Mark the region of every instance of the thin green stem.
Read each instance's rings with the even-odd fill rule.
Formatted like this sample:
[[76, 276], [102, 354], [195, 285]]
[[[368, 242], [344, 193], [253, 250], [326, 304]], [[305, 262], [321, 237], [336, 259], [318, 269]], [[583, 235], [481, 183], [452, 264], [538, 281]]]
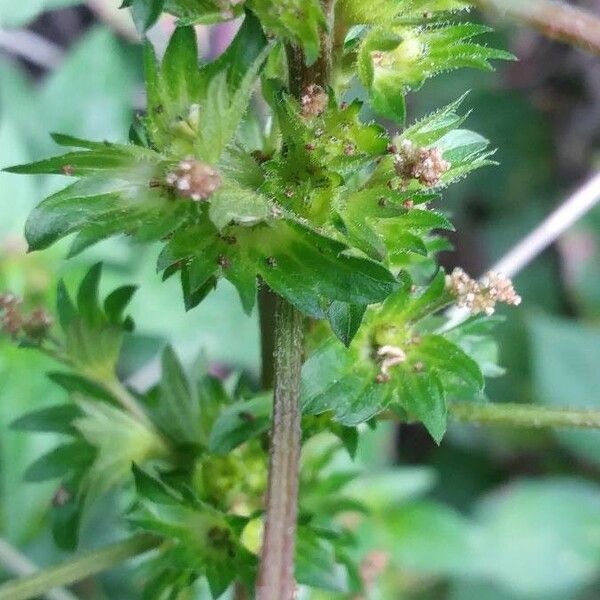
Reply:
[[492, 403], [486, 404], [463, 402], [449, 402], [449, 417], [454, 420], [469, 423], [485, 425], [530, 428], [600, 428], [600, 411], [563, 408], [550, 408], [534, 405], [507, 403]]
[[[0, 563], [6, 570], [14, 575], [22, 577], [28, 576], [38, 572], [40, 569], [6, 540], [0, 537]], [[59, 587], [54, 589], [44, 591], [44, 598], [47, 600], [79, 600], [74, 594], [63, 588]]]
[[303, 319], [301, 314], [284, 299], [278, 298], [276, 312], [275, 341], [275, 382], [274, 403], [265, 527], [257, 587], [257, 600], [293, 600], [295, 587], [294, 576], [294, 563], [301, 436], [301, 416], [299, 404], [300, 378], [303, 349]]
[[118, 401], [120, 405], [139, 421], [152, 431], [155, 431], [155, 427], [151, 420], [140, 405], [137, 400], [116, 377], [114, 379], [101, 382], [108, 392]]
[[40, 596], [57, 587], [67, 586], [88, 577], [120, 564], [128, 559], [145, 553], [157, 547], [160, 541], [153, 536], [139, 535], [81, 555], [60, 565], [39, 571], [32, 575], [16, 580], [10, 581], [0, 586], [0, 600], [27, 600]]

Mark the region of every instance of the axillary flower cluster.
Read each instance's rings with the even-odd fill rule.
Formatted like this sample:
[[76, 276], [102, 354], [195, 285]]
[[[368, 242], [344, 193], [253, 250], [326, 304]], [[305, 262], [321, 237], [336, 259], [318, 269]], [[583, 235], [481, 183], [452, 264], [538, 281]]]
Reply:
[[397, 175], [405, 182], [411, 179], [416, 179], [423, 185], [427, 187], [433, 187], [437, 186], [443, 174], [449, 170], [451, 166], [449, 162], [443, 159], [441, 150], [436, 147], [417, 147], [409, 140], [403, 140], [397, 152], [394, 157], [394, 165]]
[[222, 180], [218, 171], [208, 164], [200, 161], [191, 156], [181, 161], [174, 170], [168, 172], [165, 179], [167, 184], [176, 190], [179, 195], [187, 197], [196, 202], [206, 200], [222, 185]]
[[23, 300], [16, 295], [7, 292], [0, 295], [0, 329], [15, 339], [22, 332], [28, 339], [36, 341], [41, 341], [47, 334], [53, 323], [52, 319], [46, 310], [42, 308], [35, 308], [30, 314], [23, 314], [22, 308]]
[[496, 303], [504, 303], [509, 305], [518, 306], [522, 299], [516, 292], [511, 279], [500, 273], [491, 270], [483, 276], [480, 281], [473, 280], [462, 268], [455, 268], [452, 273], [446, 276], [446, 288], [455, 299], [458, 307], [467, 309], [470, 313], [475, 314], [483, 313], [489, 316], [495, 313]]

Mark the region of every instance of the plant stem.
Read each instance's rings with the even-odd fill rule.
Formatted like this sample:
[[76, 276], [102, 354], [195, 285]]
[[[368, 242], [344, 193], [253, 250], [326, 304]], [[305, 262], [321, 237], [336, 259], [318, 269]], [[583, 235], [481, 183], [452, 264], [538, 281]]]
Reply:
[[266, 519], [257, 589], [257, 600], [293, 600], [295, 587], [294, 576], [294, 564], [300, 448], [301, 438], [299, 394], [303, 346], [303, 319], [301, 314], [283, 298], [277, 298], [275, 333], [275, 384], [273, 421], [271, 439], [269, 477], [266, 507]]
[[549, 408], [533, 405], [510, 403], [494, 403], [484, 404], [464, 402], [449, 402], [449, 417], [454, 420], [470, 423], [485, 425], [533, 428], [600, 428], [600, 410], [582, 410], [563, 408]]
[[[21, 577], [32, 575], [39, 571], [38, 567], [30, 561], [27, 557], [23, 555], [5, 539], [0, 538], [0, 563], [8, 571]], [[44, 597], [48, 600], [79, 600], [76, 596], [62, 587], [44, 591]]]
[[142, 554], [158, 546], [159, 540], [153, 536], [139, 535], [84, 554], [60, 565], [39, 571], [32, 575], [16, 580], [10, 581], [0, 586], [0, 600], [28, 600], [44, 594], [54, 588], [68, 585], [117, 565], [132, 557]]
[[258, 292], [258, 301], [260, 321], [261, 355], [261, 388], [265, 390], [273, 389], [274, 373], [275, 317], [275, 311], [277, 296], [262, 280]]
[[[302, 314], [284, 299], [277, 297], [275, 313], [274, 377], [275, 383], [270, 453], [269, 476], [266, 504], [265, 525], [256, 592], [257, 600], [293, 600], [295, 593], [294, 568], [301, 442], [300, 377], [302, 362], [304, 334]], [[323, 9], [329, 25], [328, 30], [322, 32], [319, 57], [313, 65], [307, 66], [302, 48], [295, 46], [287, 46], [290, 93], [300, 98], [306, 86], [313, 84], [328, 87], [331, 70], [331, 35], [335, 0], [322, 0]], [[263, 365], [263, 382], [269, 378], [268, 365]], [[261, 314], [261, 327], [269, 323], [268, 315]], [[269, 351], [263, 345], [263, 356]], [[263, 343], [268, 340], [263, 331]]]
[[550, 0], [475, 0], [478, 6], [512, 18], [530, 25], [548, 37], [574, 45], [595, 53], [600, 53], [600, 18], [586, 10], [561, 2]]

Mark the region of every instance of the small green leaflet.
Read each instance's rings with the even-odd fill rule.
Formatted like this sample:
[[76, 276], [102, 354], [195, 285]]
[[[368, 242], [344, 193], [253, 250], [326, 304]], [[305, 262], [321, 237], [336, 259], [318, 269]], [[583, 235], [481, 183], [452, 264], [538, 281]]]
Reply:
[[[447, 397], [459, 389], [477, 399], [485, 383], [479, 365], [460, 347], [461, 335], [456, 329], [446, 334], [440, 326], [439, 319], [431, 317], [450, 302], [444, 286], [444, 275], [441, 271], [427, 287], [414, 290], [411, 282], [405, 275], [402, 288], [390, 296], [382, 306], [369, 308], [363, 322], [347, 351], [338, 341], [328, 340], [305, 363], [302, 374], [302, 403], [305, 414], [330, 413], [334, 421], [349, 426], [368, 421], [387, 407], [422, 422], [436, 441], [440, 442], [446, 429]], [[466, 343], [464, 348], [473, 348]]]
[[320, 51], [320, 34], [327, 27], [325, 18], [319, 0], [287, 0], [283, 2], [276, 0], [248, 0], [248, 6], [259, 18], [266, 29], [271, 31], [285, 40], [298, 44], [303, 48], [307, 65], [313, 64], [317, 59]]
[[426, 79], [443, 72], [463, 67], [491, 70], [490, 60], [513, 60], [514, 56], [505, 51], [494, 49], [472, 42], [471, 38], [490, 31], [486, 26], [468, 23], [447, 23], [442, 22], [416, 27], [398, 25], [389, 29], [378, 27], [372, 28], [363, 38], [357, 56], [359, 76], [363, 85], [367, 88], [372, 106], [381, 115], [403, 123], [405, 115], [404, 96], [407, 91], [418, 89]]
[[393, 275], [377, 262], [351, 254], [345, 245], [317, 233], [293, 220], [277, 219], [269, 223], [253, 227], [231, 226], [219, 232], [207, 223], [179, 231], [173, 237], [159, 259], [159, 270], [179, 265], [191, 295], [216, 277], [222, 276], [230, 280], [237, 288], [245, 308], [250, 311], [254, 305], [256, 289], [256, 276], [260, 276], [270, 287], [307, 314], [320, 318], [325, 316], [327, 302], [333, 300], [357, 304], [369, 304], [384, 300], [398, 285]]

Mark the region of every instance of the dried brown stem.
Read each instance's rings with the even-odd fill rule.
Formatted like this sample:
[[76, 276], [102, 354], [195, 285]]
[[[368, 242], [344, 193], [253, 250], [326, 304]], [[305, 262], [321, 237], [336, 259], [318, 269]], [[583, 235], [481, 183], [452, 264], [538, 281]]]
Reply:
[[475, 4], [482, 8], [522, 22], [538, 30], [548, 37], [560, 41], [582, 48], [593, 53], [600, 54], [600, 17], [580, 8], [560, 2], [549, 0], [475, 0]]

